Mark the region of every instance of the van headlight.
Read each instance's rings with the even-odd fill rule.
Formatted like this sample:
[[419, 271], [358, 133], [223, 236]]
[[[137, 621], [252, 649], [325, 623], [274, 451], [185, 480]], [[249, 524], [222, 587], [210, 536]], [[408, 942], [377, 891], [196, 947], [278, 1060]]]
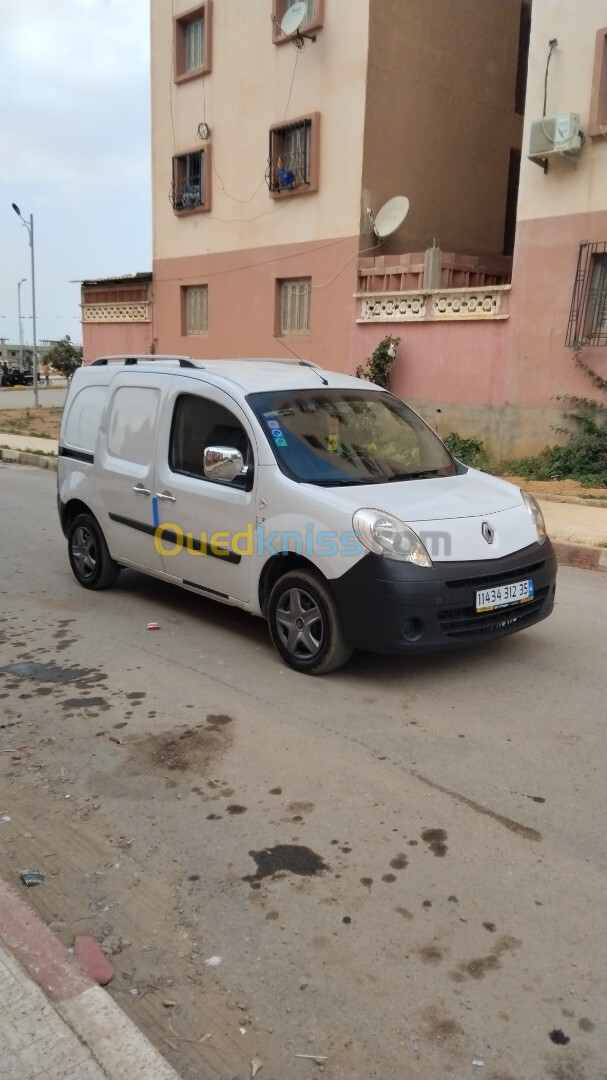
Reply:
[[520, 490], [522, 498], [528, 510], [536, 530], [539, 545], [544, 544], [547, 537], [547, 533], [544, 518], [541, 510], [534, 496], [521, 489]]
[[408, 562], [417, 566], [432, 567], [432, 561], [424, 545], [416, 533], [403, 522], [392, 516], [373, 509], [364, 508], [357, 511], [353, 516], [353, 529], [363, 546], [372, 552], [394, 560]]

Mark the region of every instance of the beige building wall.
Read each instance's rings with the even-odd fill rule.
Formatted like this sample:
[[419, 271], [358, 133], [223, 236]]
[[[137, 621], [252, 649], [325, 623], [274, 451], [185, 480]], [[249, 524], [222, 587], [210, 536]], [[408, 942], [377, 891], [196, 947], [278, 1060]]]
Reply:
[[[324, 26], [317, 33], [316, 43], [308, 40], [300, 52], [289, 42], [276, 46], [272, 41], [271, 0], [214, 0], [212, 15], [212, 72], [176, 86], [172, 73], [173, 18], [192, 8], [191, 0], [151, 0], [152, 60], [154, 259], [158, 260], [311, 241], [322, 238], [340, 238], [358, 234], [362, 164], [362, 130], [364, 114], [369, 0], [357, 0], [349, 5], [346, 19], [341, 0], [326, 2]], [[318, 193], [271, 199], [265, 178], [271, 125], [315, 112], [320, 114], [320, 169]], [[198, 149], [206, 145], [212, 157], [210, 211], [176, 216], [169, 201], [173, 155]], [[204, 145], [197, 137], [198, 125], [204, 121], [211, 127], [211, 141]]]
[[[607, 127], [604, 135], [591, 136], [590, 116], [595, 72], [595, 47], [597, 32], [603, 27], [607, 33], [607, 3], [603, 0], [536, 0], [533, 10], [525, 124], [523, 140], [523, 161], [520, 180], [518, 214], [519, 221], [590, 213], [607, 209]], [[586, 134], [586, 141], [574, 161], [551, 159], [546, 176], [541, 168], [526, 158], [531, 123], [542, 116], [546, 67], [550, 39], [558, 40], [548, 68], [547, 99], [547, 116], [567, 111], [579, 114], [581, 130]]]
[[408, 196], [411, 210], [404, 224], [382, 247], [382, 253], [424, 250], [436, 240], [443, 250], [474, 254], [503, 253], [510, 151], [521, 147], [522, 117], [515, 114], [515, 95], [521, 4], [516, 0], [370, 0], [370, 42], [363, 170], [363, 187], [370, 206], [375, 209], [396, 193]]
[[[607, 6], [603, 0], [584, 0], [576, 4], [568, 0], [535, 0], [533, 12], [517, 233], [512, 282], [507, 394], [507, 403], [535, 417], [535, 431], [530, 430], [524, 446], [515, 438], [517, 451], [539, 451], [545, 444], [558, 442], [564, 404], [558, 400], [569, 395], [600, 399], [601, 394], [575, 364], [573, 344], [566, 344], [580, 252], [589, 251], [582, 245], [607, 244], [607, 130], [592, 135], [591, 117], [597, 82], [596, 55], [597, 33], [607, 34]], [[530, 123], [542, 116], [549, 41], [558, 39], [548, 67], [546, 116], [562, 112], [577, 112], [586, 140], [574, 160], [550, 157], [547, 172], [527, 158]], [[582, 360], [605, 379], [607, 375], [607, 351], [603, 342], [583, 347]], [[586, 321], [582, 310], [579, 326], [582, 336]], [[607, 111], [607, 83], [604, 87], [604, 105]]]

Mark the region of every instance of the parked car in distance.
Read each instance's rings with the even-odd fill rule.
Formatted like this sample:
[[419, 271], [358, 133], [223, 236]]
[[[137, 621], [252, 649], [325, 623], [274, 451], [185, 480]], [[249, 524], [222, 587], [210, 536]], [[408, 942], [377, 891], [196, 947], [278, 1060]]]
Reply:
[[112, 585], [122, 567], [130, 567], [267, 619], [272, 640], [282, 659], [297, 671], [319, 675], [342, 666], [356, 648], [397, 656], [488, 642], [531, 626], [551, 614], [555, 597], [556, 561], [536, 500], [518, 487], [470, 468], [453, 458], [431, 428], [401, 400], [378, 386], [301, 361], [253, 360], [198, 361], [187, 357], [106, 356], [74, 373], [67, 396], [59, 439], [58, 506], [72, 570], [83, 588], [100, 589]]

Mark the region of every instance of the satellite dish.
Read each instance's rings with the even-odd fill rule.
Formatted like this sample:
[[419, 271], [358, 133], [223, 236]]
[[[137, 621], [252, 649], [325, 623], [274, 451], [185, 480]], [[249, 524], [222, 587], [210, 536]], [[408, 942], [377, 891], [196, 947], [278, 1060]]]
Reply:
[[306, 19], [307, 13], [307, 5], [305, 0], [299, 0], [287, 9], [280, 24], [280, 29], [285, 36], [291, 36], [295, 34]]
[[389, 200], [380, 208], [373, 221], [374, 232], [378, 238], [382, 239], [389, 236], [398, 229], [405, 219], [409, 210], [409, 200], [404, 196], [396, 196]]

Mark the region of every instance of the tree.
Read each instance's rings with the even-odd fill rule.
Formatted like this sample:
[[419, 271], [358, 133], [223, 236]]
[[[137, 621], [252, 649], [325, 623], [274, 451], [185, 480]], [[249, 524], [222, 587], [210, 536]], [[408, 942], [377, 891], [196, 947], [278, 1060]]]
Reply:
[[77, 346], [72, 343], [68, 334], [65, 338], [59, 341], [49, 349], [44, 358], [45, 362], [69, 380], [70, 380], [75, 370], [82, 365], [83, 357], [83, 353], [82, 346]]

